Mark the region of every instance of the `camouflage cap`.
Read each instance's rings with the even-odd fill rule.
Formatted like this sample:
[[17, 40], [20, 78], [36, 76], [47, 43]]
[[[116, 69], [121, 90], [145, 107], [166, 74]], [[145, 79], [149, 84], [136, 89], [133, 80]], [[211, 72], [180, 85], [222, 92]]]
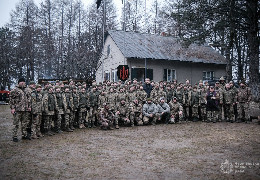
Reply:
[[70, 87], [68, 86], [70, 85], [65, 84], [67, 85], [64, 85], [64, 87], [65, 89]]
[[36, 84], [35, 88], [38, 89], [36, 88], [41, 88], [41, 85], [40, 84]]
[[77, 86], [81, 86], [81, 83], [79, 82], [78, 81]]
[[225, 80], [223, 76], [218, 80], [223, 81]]
[[60, 86], [56, 85], [55, 88], [55, 89], [62, 88]]
[[36, 83], [34, 81], [30, 81], [29, 84], [32, 85]]
[[152, 101], [152, 99], [150, 98], [145, 99], [148, 101]]

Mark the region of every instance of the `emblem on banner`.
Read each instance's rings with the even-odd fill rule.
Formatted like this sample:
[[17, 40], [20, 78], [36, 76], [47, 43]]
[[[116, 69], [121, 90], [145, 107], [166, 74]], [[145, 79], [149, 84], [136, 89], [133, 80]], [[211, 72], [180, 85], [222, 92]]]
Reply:
[[129, 69], [128, 65], [119, 65], [117, 68], [117, 73], [118, 79], [122, 80], [123, 81], [127, 80], [129, 77]]

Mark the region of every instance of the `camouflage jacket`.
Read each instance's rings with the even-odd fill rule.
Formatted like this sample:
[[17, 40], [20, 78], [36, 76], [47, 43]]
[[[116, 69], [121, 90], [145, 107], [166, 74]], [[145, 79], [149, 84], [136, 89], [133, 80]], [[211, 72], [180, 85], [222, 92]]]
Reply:
[[177, 103], [178, 102], [182, 104], [183, 104], [183, 91], [181, 90], [176, 90], [176, 93], [175, 91], [174, 95], [177, 99]]
[[117, 97], [117, 93], [111, 93], [109, 92], [106, 97], [107, 97], [106, 100], [108, 102], [106, 102], [110, 110], [115, 110], [116, 108]]
[[199, 105], [199, 99], [200, 97], [199, 92], [195, 91], [197, 92], [192, 91], [191, 93], [190, 100], [190, 105], [193, 106], [195, 105]]
[[191, 93], [192, 92], [188, 90], [184, 90], [183, 93], [183, 105], [188, 106], [190, 105]]
[[66, 108], [66, 99], [64, 93], [60, 92], [55, 93], [56, 96], [57, 106], [58, 107], [57, 112], [59, 114], [64, 114], [64, 112]]
[[239, 88], [238, 90], [238, 94], [237, 92], [236, 98], [237, 102], [243, 103], [248, 102], [252, 101], [251, 100], [251, 92], [250, 88], [246, 87], [247, 88]]
[[183, 108], [181, 104], [177, 102], [175, 103], [171, 101], [169, 104], [170, 108], [170, 110], [171, 114], [175, 114], [181, 111], [183, 111]]
[[55, 110], [59, 109], [58, 108], [55, 94], [53, 93], [46, 93], [43, 97], [43, 114], [48, 115], [53, 115], [55, 114]]
[[72, 94], [73, 102], [73, 111], [77, 111], [79, 107], [79, 95], [76, 91], [76, 93], [73, 92]]
[[119, 106], [117, 106], [116, 112], [117, 110], [120, 114], [118, 115], [123, 116], [128, 118], [130, 113], [130, 107], [126, 104], [122, 105], [121, 102]]
[[79, 96], [79, 104], [80, 112], [86, 112], [88, 104], [88, 100], [86, 94], [85, 93], [81, 93], [80, 91]]
[[130, 103], [129, 107], [130, 105], [130, 111], [134, 113], [140, 113], [138, 112], [142, 113], [142, 106], [139, 102], [138, 104], [134, 103]]
[[66, 92], [64, 93], [66, 100], [65, 113], [70, 113], [73, 109], [73, 100], [72, 93], [70, 92]]
[[26, 93], [24, 88], [17, 87], [11, 91], [10, 96], [10, 107], [11, 109], [15, 109], [15, 111], [20, 112], [28, 111], [28, 108], [31, 108], [31, 93], [29, 96], [27, 91]]
[[33, 91], [31, 95], [31, 110], [32, 114], [42, 115], [40, 114], [42, 114], [43, 106], [43, 97], [41, 93], [36, 91]]
[[221, 96], [220, 103], [229, 104], [233, 104], [235, 101], [235, 92], [231, 89], [226, 89], [223, 91], [223, 95]]
[[99, 93], [97, 92], [93, 92], [92, 90], [89, 94], [89, 106], [92, 107], [99, 105], [98, 104], [98, 97]]
[[106, 101], [106, 97], [104, 93], [103, 95], [101, 94], [100, 93], [98, 100], [98, 105], [99, 107], [103, 107], [103, 104], [106, 103], [107, 99]]
[[147, 93], [143, 90], [138, 90], [137, 93], [137, 95], [139, 102], [143, 102], [146, 101]]

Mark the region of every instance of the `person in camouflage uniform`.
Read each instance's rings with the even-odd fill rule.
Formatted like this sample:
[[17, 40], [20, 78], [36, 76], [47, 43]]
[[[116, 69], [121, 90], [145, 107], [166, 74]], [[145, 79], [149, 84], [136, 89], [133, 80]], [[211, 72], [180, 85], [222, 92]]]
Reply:
[[135, 100], [137, 96], [137, 94], [135, 90], [135, 86], [131, 85], [129, 91], [127, 95], [128, 97], [128, 101], [126, 102], [133, 102], [134, 98]]
[[109, 110], [113, 112], [114, 113], [116, 109], [116, 104], [118, 95], [117, 97], [117, 93], [114, 92], [114, 88], [112, 87], [109, 88], [109, 93], [107, 93], [106, 98], [107, 96], [106, 101], [106, 103], [109, 108]]
[[18, 142], [18, 138], [17, 135], [19, 127], [19, 123], [21, 122], [22, 139], [30, 139], [30, 137], [28, 134], [27, 129], [28, 125], [28, 121], [26, 112], [31, 111], [31, 100], [30, 98], [31, 96], [27, 96], [25, 90], [25, 80], [24, 78], [20, 78], [18, 81], [18, 85], [10, 92], [10, 99], [9, 103], [10, 103], [11, 112], [13, 115], [13, 126], [14, 124], [13, 133], [13, 140], [14, 142]]
[[189, 91], [188, 86], [184, 86], [183, 95], [183, 119], [184, 117], [185, 121], [188, 121], [190, 117], [189, 118], [190, 114], [190, 101], [191, 91]]
[[105, 130], [110, 129], [108, 130], [113, 130], [114, 128], [113, 129], [114, 120], [114, 116], [113, 112], [109, 110], [109, 108], [105, 102], [100, 109], [100, 111], [98, 115], [99, 117], [99, 122], [101, 129]]
[[155, 87], [151, 92], [150, 96], [153, 100], [154, 103], [157, 104], [160, 102], [160, 97], [165, 97], [166, 95], [166, 93], [159, 87], [159, 83], [157, 83], [156, 82]]
[[31, 99], [32, 105], [31, 104], [32, 112], [32, 134], [31, 138], [34, 139], [38, 139], [38, 137], [42, 137], [42, 135], [40, 129], [41, 122], [42, 116], [43, 102], [42, 97], [43, 99], [41, 92], [41, 86], [38, 84], [37, 84], [35, 89], [32, 93], [31, 95]]
[[[24, 89], [26, 96], [27, 99], [31, 99], [31, 95], [32, 93], [35, 89], [35, 83], [34, 81], [30, 81], [29, 84], [29, 86], [25, 88], [25, 91]], [[28, 134], [29, 135], [31, 136], [32, 131], [31, 133], [32, 119], [32, 113], [31, 111], [27, 111], [26, 114], [28, 122], [27, 130]]]
[[136, 122], [137, 126], [142, 126], [143, 124], [142, 118], [143, 120], [142, 113], [142, 105], [143, 104], [139, 103], [139, 101], [137, 97], [131, 104], [130, 102], [130, 115], [129, 117], [131, 122]]
[[234, 110], [234, 108], [233, 107], [236, 101], [235, 100], [235, 95], [234, 90], [233, 92], [230, 88], [230, 86], [228, 82], [225, 86], [225, 90], [223, 92], [223, 96], [221, 96], [220, 103], [224, 105], [224, 113], [225, 119], [228, 123], [229, 122], [233, 123], [235, 119]]
[[206, 121], [207, 115], [206, 106], [207, 102], [206, 98], [207, 94], [207, 90], [206, 87], [202, 87], [200, 90], [200, 96], [199, 103], [200, 111], [201, 119], [203, 122]]
[[88, 104], [88, 100], [87, 100], [85, 88], [81, 88], [81, 91], [79, 93], [79, 127], [80, 129], [85, 128], [84, 124], [86, 120], [87, 108]]
[[144, 114], [143, 121], [144, 125], [147, 125], [150, 121], [152, 125], [155, 125], [156, 124], [156, 120], [157, 106], [153, 103], [151, 98], [147, 98], [147, 102], [143, 105], [143, 116]]
[[170, 118], [169, 123], [171, 124], [181, 121], [183, 118], [183, 108], [181, 104], [181, 103], [178, 102], [176, 97], [173, 97], [169, 104], [170, 110]]
[[236, 96], [236, 100], [238, 113], [238, 122], [244, 121], [245, 120], [246, 122], [250, 120], [249, 109], [249, 107], [251, 99], [251, 91], [249, 87], [246, 87], [245, 82], [241, 82], [240, 85], [240, 89], [239, 87], [238, 92]]
[[89, 104], [90, 108], [89, 112], [88, 125], [89, 128], [94, 127], [95, 127], [96, 119], [98, 108], [98, 94], [99, 94], [96, 89], [96, 86], [92, 86], [92, 89], [90, 93], [89, 94]]
[[147, 93], [143, 90], [143, 85], [142, 87], [141, 85], [137, 91], [137, 95], [139, 103], [140, 103], [144, 104], [147, 97]]
[[165, 102], [165, 97], [161, 97], [160, 100], [160, 101], [157, 105], [157, 111], [156, 116], [157, 122], [162, 122], [164, 121], [167, 125], [170, 119], [170, 109], [169, 105]]
[[57, 111], [54, 113], [56, 113], [56, 117], [54, 121], [55, 129], [55, 130], [57, 133], [61, 133], [62, 132], [61, 129], [62, 119], [64, 119], [64, 112], [66, 108], [66, 100], [65, 96], [63, 92], [61, 92], [60, 86], [55, 86], [55, 93], [57, 104]]
[[73, 100], [72, 93], [71, 93], [68, 85], [66, 85], [64, 86], [65, 90], [64, 94], [65, 98], [65, 102], [66, 106], [64, 107], [66, 107], [64, 112], [65, 124], [65, 128], [67, 132], [72, 132], [75, 128], [73, 127], [74, 123], [73, 121], [72, 123], [72, 116], [73, 104]]
[[99, 96], [98, 101], [98, 107], [101, 107], [99, 108], [103, 107], [103, 104], [107, 102], [106, 97], [105, 91], [102, 91]]
[[[220, 99], [223, 99], [223, 94], [225, 90], [225, 80], [223, 76], [219, 79], [218, 90], [218, 91]], [[219, 121], [222, 121], [224, 118], [224, 104], [221, 104], [220, 102], [219, 108], [220, 112], [219, 110]]]
[[167, 101], [165, 102], [169, 103], [171, 100], [174, 94], [174, 91], [171, 87], [169, 83], [166, 87], [166, 91], [165, 89], [166, 95], [166, 99]]
[[116, 106], [119, 106], [122, 99], [123, 100], [127, 103], [129, 102], [129, 98], [127, 93], [125, 91], [125, 87], [126, 86], [122, 85], [121, 86], [119, 89], [118, 96], [116, 104]]
[[[230, 88], [233, 92], [235, 95], [235, 97], [237, 97], [238, 89], [234, 84], [234, 83], [235, 82], [231, 81], [228, 83], [230, 84]], [[237, 121], [238, 117], [237, 119], [238, 115], [237, 103], [235, 103], [233, 107], [234, 109], [235, 121]]]
[[193, 121], [198, 121], [199, 117], [198, 110], [199, 104], [199, 100], [200, 96], [196, 86], [194, 86], [193, 89], [192, 93], [191, 91], [190, 103], [192, 110], [192, 115]]
[[207, 115], [207, 122], [211, 122], [216, 123], [218, 118], [218, 113], [219, 109], [218, 102], [219, 104], [218, 98], [219, 100], [219, 94], [215, 91], [214, 86], [210, 86], [210, 88], [206, 95], [206, 99], [207, 103], [206, 105]]
[[181, 88], [181, 86], [178, 86], [174, 94], [174, 98], [175, 96], [177, 98], [177, 102], [178, 102], [182, 104], [183, 102], [183, 92]]
[[77, 117], [77, 113], [79, 108], [79, 95], [77, 91], [77, 87], [76, 86], [72, 86], [72, 94], [73, 102], [72, 117], [71, 116], [72, 120], [73, 121], [75, 126], [79, 127], [79, 122]]
[[134, 121], [129, 118], [130, 113], [130, 109], [128, 105], [128, 104], [125, 103], [125, 100], [122, 99], [119, 106], [117, 106], [115, 116], [115, 121], [116, 129], [119, 129], [119, 121], [123, 123], [122, 124], [126, 126], [131, 125], [133, 128], [134, 124]]
[[51, 131], [53, 121], [55, 114], [55, 110], [59, 109], [58, 108], [57, 101], [56, 102], [56, 97], [53, 91], [54, 91], [52, 86], [49, 85], [47, 89], [49, 91], [43, 97], [43, 113], [46, 117], [44, 124], [44, 128], [46, 135], [52, 136], [53, 135], [54, 135]]

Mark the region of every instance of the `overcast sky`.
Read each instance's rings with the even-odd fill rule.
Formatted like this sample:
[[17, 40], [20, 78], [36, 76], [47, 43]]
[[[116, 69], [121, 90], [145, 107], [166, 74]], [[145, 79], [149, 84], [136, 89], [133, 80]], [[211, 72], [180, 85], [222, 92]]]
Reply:
[[[6, 23], [10, 22], [10, 12], [15, 9], [16, 4], [21, 0], [0, 0], [0, 27], [3, 27]], [[122, 0], [114, 0], [115, 3], [118, 9], [121, 9], [122, 5]], [[86, 7], [90, 4], [95, 2], [97, 0], [82, 0]], [[44, 0], [34, 0], [34, 1], [39, 8], [39, 4]]]

